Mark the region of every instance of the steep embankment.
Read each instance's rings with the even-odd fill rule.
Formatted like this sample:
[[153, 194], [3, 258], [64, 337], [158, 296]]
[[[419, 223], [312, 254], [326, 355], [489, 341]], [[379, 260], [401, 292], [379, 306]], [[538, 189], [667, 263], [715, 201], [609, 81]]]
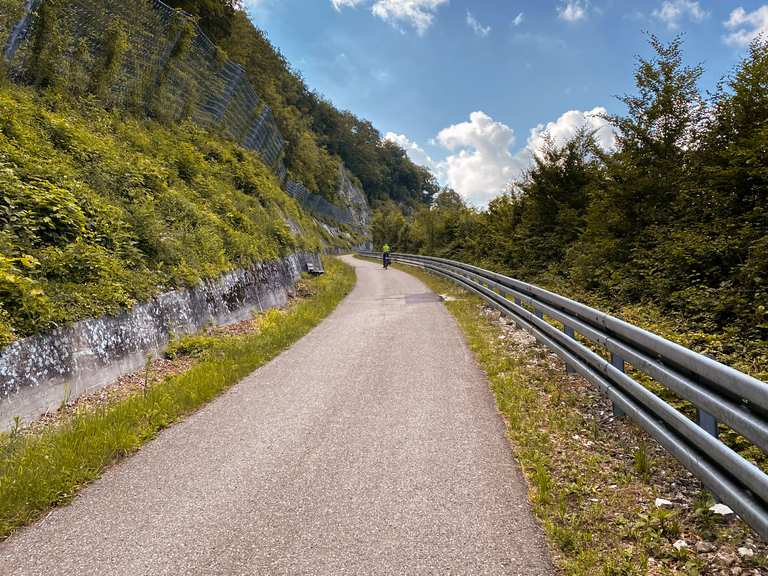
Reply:
[[132, 118], [80, 102], [76, 107], [55, 96], [42, 96], [31, 90], [8, 85], [0, 89], [0, 344], [82, 318], [115, 312], [169, 288], [184, 286], [257, 261], [270, 260], [298, 250], [317, 250], [321, 245], [321, 231], [283, 190], [270, 170], [253, 153], [190, 124], [166, 125]]

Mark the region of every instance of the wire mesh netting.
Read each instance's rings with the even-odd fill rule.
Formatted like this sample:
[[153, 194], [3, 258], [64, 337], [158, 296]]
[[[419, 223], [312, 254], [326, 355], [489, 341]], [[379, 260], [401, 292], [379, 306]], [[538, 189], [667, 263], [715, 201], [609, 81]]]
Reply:
[[[26, 0], [23, 2], [20, 0], [0, 0], [0, 47], [4, 48], [15, 43], [12, 37], [15, 35], [20, 37], [24, 34], [22, 30], [15, 30], [16, 26], [22, 23], [22, 18], [26, 10], [31, 10], [33, 7], [31, 3], [34, 0]], [[2, 53], [5, 54], [5, 49]]]
[[[93, 91], [111, 106], [137, 111], [167, 122], [176, 122], [189, 119], [206, 128], [217, 132], [256, 152], [284, 183], [287, 175], [284, 159], [285, 144], [272, 111], [259, 96], [241, 66], [227, 59], [224, 54], [202, 31], [192, 17], [157, 0], [25, 0], [0, 0], [0, 40], [3, 44], [10, 72], [14, 76], [32, 78], [48, 73], [47, 81], [75, 92]], [[344, 224], [352, 221], [349, 212], [312, 193], [299, 183], [291, 182], [289, 191], [304, 207], [322, 217]]]
[[289, 181], [286, 185], [286, 191], [302, 205], [310, 211], [319, 216], [343, 224], [351, 225], [353, 222], [350, 210], [341, 208], [331, 203], [321, 196], [312, 193], [299, 182]]

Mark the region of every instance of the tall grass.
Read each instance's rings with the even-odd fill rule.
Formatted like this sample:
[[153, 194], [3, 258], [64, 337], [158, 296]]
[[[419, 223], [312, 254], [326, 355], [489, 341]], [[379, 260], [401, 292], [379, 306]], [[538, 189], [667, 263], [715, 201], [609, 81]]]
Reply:
[[263, 323], [258, 334], [225, 339], [205, 359], [183, 374], [169, 379], [147, 390], [145, 394], [136, 394], [114, 404], [79, 414], [58, 427], [34, 435], [12, 434], [0, 446], [0, 538], [7, 536], [12, 530], [34, 520], [51, 507], [69, 500], [82, 487], [100, 476], [108, 465], [134, 452], [164, 428], [194, 411], [287, 348], [308, 332], [330, 313], [354, 285], [355, 275], [352, 268], [335, 259], [325, 259], [326, 275], [312, 281], [315, 285], [315, 293], [272, 321]]

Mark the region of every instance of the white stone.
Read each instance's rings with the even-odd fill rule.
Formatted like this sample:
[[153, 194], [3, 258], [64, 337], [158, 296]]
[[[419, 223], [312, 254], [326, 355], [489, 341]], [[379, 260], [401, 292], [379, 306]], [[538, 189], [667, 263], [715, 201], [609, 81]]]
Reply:
[[671, 507], [674, 505], [672, 501], [662, 498], [656, 498], [655, 501], [655, 506], [658, 507]]
[[715, 548], [715, 546], [708, 542], [700, 541], [696, 543], [695, 549], [699, 553], [707, 553], [712, 552]]
[[751, 548], [743, 547], [739, 547], [737, 550], [738, 554], [743, 558], [750, 558], [754, 556], [754, 552]]
[[673, 547], [677, 550], [687, 549], [688, 545], [686, 541], [682, 539], [680, 539], [673, 543]]
[[721, 503], [718, 503], [709, 508], [710, 511], [716, 514], [720, 515], [725, 516], [733, 514], [733, 510], [727, 506]]

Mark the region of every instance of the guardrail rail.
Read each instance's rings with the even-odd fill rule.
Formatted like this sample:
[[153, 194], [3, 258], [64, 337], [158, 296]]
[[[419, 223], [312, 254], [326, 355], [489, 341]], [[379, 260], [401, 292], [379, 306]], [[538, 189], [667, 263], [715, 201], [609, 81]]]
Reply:
[[[612, 401], [616, 415], [627, 415], [654, 438], [717, 497], [743, 519], [764, 538], [768, 539], [768, 474], [719, 439], [718, 424], [727, 426], [768, 454], [768, 384], [629, 323], [539, 287], [490, 271], [452, 260], [410, 254], [392, 253], [392, 261], [421, 268], [449, 279], [482, 298], [527, 330], [564, 360], [568, 369], [585, 377]], [[625, 371], [628, 365], [651, 378], [697, 408], [698, 418], [694, 421], [654, 393]], [[608, 353], [609, 360], [576, 339], [578, 334]], [[381, 258], [381, 253], [361, 251], [361, 256]], [[562, 328], [552, 325], [555, 320]]]

